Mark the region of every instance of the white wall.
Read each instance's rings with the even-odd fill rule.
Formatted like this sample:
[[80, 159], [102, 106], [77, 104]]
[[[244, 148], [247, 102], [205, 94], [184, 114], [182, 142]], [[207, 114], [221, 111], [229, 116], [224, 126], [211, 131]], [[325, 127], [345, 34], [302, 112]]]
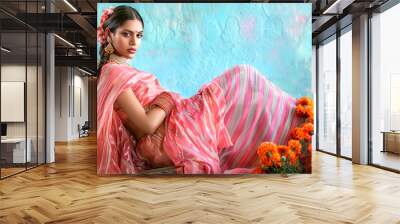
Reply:
[[[36, 78], [36, 66], [27, 66], [28, 78], [27, 99], [27, 106], [29, 107], [27, 115], [28, 124], [28, 137], [30, 132], [29, 128], [32, 127], [36, 135], [36, 122], [37, 118], [36, 109], [37, 105], [36, 80], [32, 79], [30, 75], [34, 75]], [[18, 81], [26, 83], [25, 79], [26, 71], [25, 65], [1, 65], [1, 81]], [[25, 122], [7, 122], [7, 137], [25, 137]], [[1, 108], [1, 110], [6, 110], [9, 108]], [[39, 74], [41, 74], [41, 70], [39, 67]]]
[[[27, 118], [26, 122], [7, 122], [7, 137], [12, 138], [25, 138], [25, 134], [29, 140], [30, 138], [32, 161], [35, 162], [39, 157], [39, 163], [44, 163], [44, 150], [45, 142], [44, 136], [45, 132], [44, 127], [45, 123], [44, 118], [44, 84], [43, 79], [44, 75], [42, 72], [42, 67], [38, 67], [29, 65], [28, 66], [17, 64], [3, 64], [1, 67], [1, 81], [18, 81], [27, 83], [26, 85], [26, 109], [24, 106], [21, 110], [26, 110]], [[10, 110], [10, 108], [1, 108], [1, 110]], [[25, 80], [27, 75], [27, 82]], [[37, 156], [37, 153], [39, 153], [38, 157]]]
[[[84, 74], [79, 71], [80, 70], [75, 70], [74, 83], [75, 90], [74, 94], [75, 106], [73, 109], [75, 110], [74, 116], [72, 120], [72, 135], [77, 137], [79, 133], [77, 128], [78, 124], [83, 125], [85, 121], [88, 121], [88, 78], [80, 75]], [[81, 109], [78, 107], [82, 107], [81, 110], [81, 114], [79, 110], [79, 109]], [[81, 101], [79, 106], [79, 100]], [[78, 72], [78, 75], [75, 74]], [[80, 89], [80, 93], [79, 92]], [[80, 94], [80, 98], [79, 97]]]
[[[19, 65], [2, 65], [1, 68], [1, 81], [18, 81], [25, 82], [26, 69], [25, 66]], [[7, 136], [10, 137], [25, 137], [25, 123], [23, 122], [10, 122], [12, 123], [7, 123]], [[7, 110], [7, 108], [1, 108], [1, 110]], [[28, 67], [28, 71], [32, 69], [31, 67]]]
[[69, 117], [68, 110], [69, 106], [68, 102], [69, 98], [68, 93], [69, 80], [68, 71], [69, 69], [66, 67], [55, 67], [55, 141], [68, 141], [68, 127], [69, 129], [68, 120], [68, 115]]
[[[88, 119], [88, 78], [83, 76], [84, 74], [75, 68], [69, 67], [56, 67], [56, 80], [55, 87], [56, 85], [55, 98], [55, 120], [56, 126], [55, 141], [67, 141], [79, 138], [78, 128], [78, 124], [83, 125]], [[81, 107], [82, 113], [80, 113], [79, 106]]]

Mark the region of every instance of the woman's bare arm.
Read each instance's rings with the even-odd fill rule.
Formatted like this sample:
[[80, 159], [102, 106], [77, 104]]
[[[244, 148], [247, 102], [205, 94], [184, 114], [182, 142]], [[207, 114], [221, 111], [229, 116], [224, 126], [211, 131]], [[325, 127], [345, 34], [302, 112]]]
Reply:
[[132, 90], [129, 89], [121, 93], [117, 98], [115, 102], [120, 109], [127, 115], [126, 121], [127, 119], [126, 125], [128, 128], [135, 136], [138, 139], [147, 134], [153, 134], [162, 123], [167, 115], [164, 110], [158, 107], [155, 107], [147, 112], [147, 114], [145, 110], [135, 95]]

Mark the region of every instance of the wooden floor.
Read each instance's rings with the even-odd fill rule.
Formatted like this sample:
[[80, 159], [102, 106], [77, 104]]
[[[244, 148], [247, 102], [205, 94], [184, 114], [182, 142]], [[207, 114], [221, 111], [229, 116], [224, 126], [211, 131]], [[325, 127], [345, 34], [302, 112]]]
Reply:
[[379, 165], [393, 169], [400, 170], [400, 154], [398, 154], [390, 152], [382, 152], [378, 150], [375, 150], [373, 156], [373, 163]]
[[35, 163], [27, 163], [26, 167], [25, 168], [25, 164], [18, 164], [18, 166], [16, 167], [11, 167], [1, 168], [0, 173], [1, 171], [1, 178], [3, 178], [16, 174], [20, 172], [22, 172], [28, 169], [31, 169], [37, 166], [37, 164]]
[[94, 138], [84, 138], [84, 140], [63, 144], [56, 144], [56, 163], [36, 168], [0, 181], [0, 223], [178, 223], [386, 223], [400, 223], [400, 175], [369, 166], [354, 165], [349, 161], [318, 152], [313, 152], [313, 174], [301, 174], [284, 177], [277, 175], [210, 177], [199, 176], [185, 177], [135, 177], [131, 176], [101, 177], [96, 176], [96, 143]]
[[18, 167], [16, 168], [1, 168], [1, 178], [3, 178], [17, 173], [23, 171], [27, 169], [24, 167], [22, 168]]

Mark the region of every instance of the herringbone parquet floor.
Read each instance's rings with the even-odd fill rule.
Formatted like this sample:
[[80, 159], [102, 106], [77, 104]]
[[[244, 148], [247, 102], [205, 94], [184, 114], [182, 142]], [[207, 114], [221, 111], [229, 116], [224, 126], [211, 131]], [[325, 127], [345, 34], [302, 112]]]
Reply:
[[318, 152], [314, 152], [313, 161], [313, 173], [309, 175], [302, 174], [285, 177], [274, 175], [211, 177], [200, 176], [184, 177], [159, 176], [143, 177], [122, 176], [112, 177], [97, 177], [96, 172], [96, 143], [94, 137], [66, 144], [56, 144], [56, 163], [40, 167], [0, 181], [0, 223], [211, 223], [375, 223], [400, 223], [400, 175], [368, 166], [355, 165], [348, 161]]

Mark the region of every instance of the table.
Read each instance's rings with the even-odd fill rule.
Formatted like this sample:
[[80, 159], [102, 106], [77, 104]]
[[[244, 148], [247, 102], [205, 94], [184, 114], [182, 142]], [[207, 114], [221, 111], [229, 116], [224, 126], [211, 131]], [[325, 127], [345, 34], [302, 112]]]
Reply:
[[383, 133], [383, 151], [381, 152], [390, 152], [400, 154], [400, 131], [384, 131], [380, 133]]
[[[28, 138], [25, 142], [25, 138], [7, 138], [5, 139], [1, 139], [1, 159], [6, 161], [4, 162], [7, 163], [23, 163], [30, 162], [31, 160], [31, 146], [32, 142], [30, 138]], [[28, 143], [25, 152], [25, 147], [26, 141]]]

